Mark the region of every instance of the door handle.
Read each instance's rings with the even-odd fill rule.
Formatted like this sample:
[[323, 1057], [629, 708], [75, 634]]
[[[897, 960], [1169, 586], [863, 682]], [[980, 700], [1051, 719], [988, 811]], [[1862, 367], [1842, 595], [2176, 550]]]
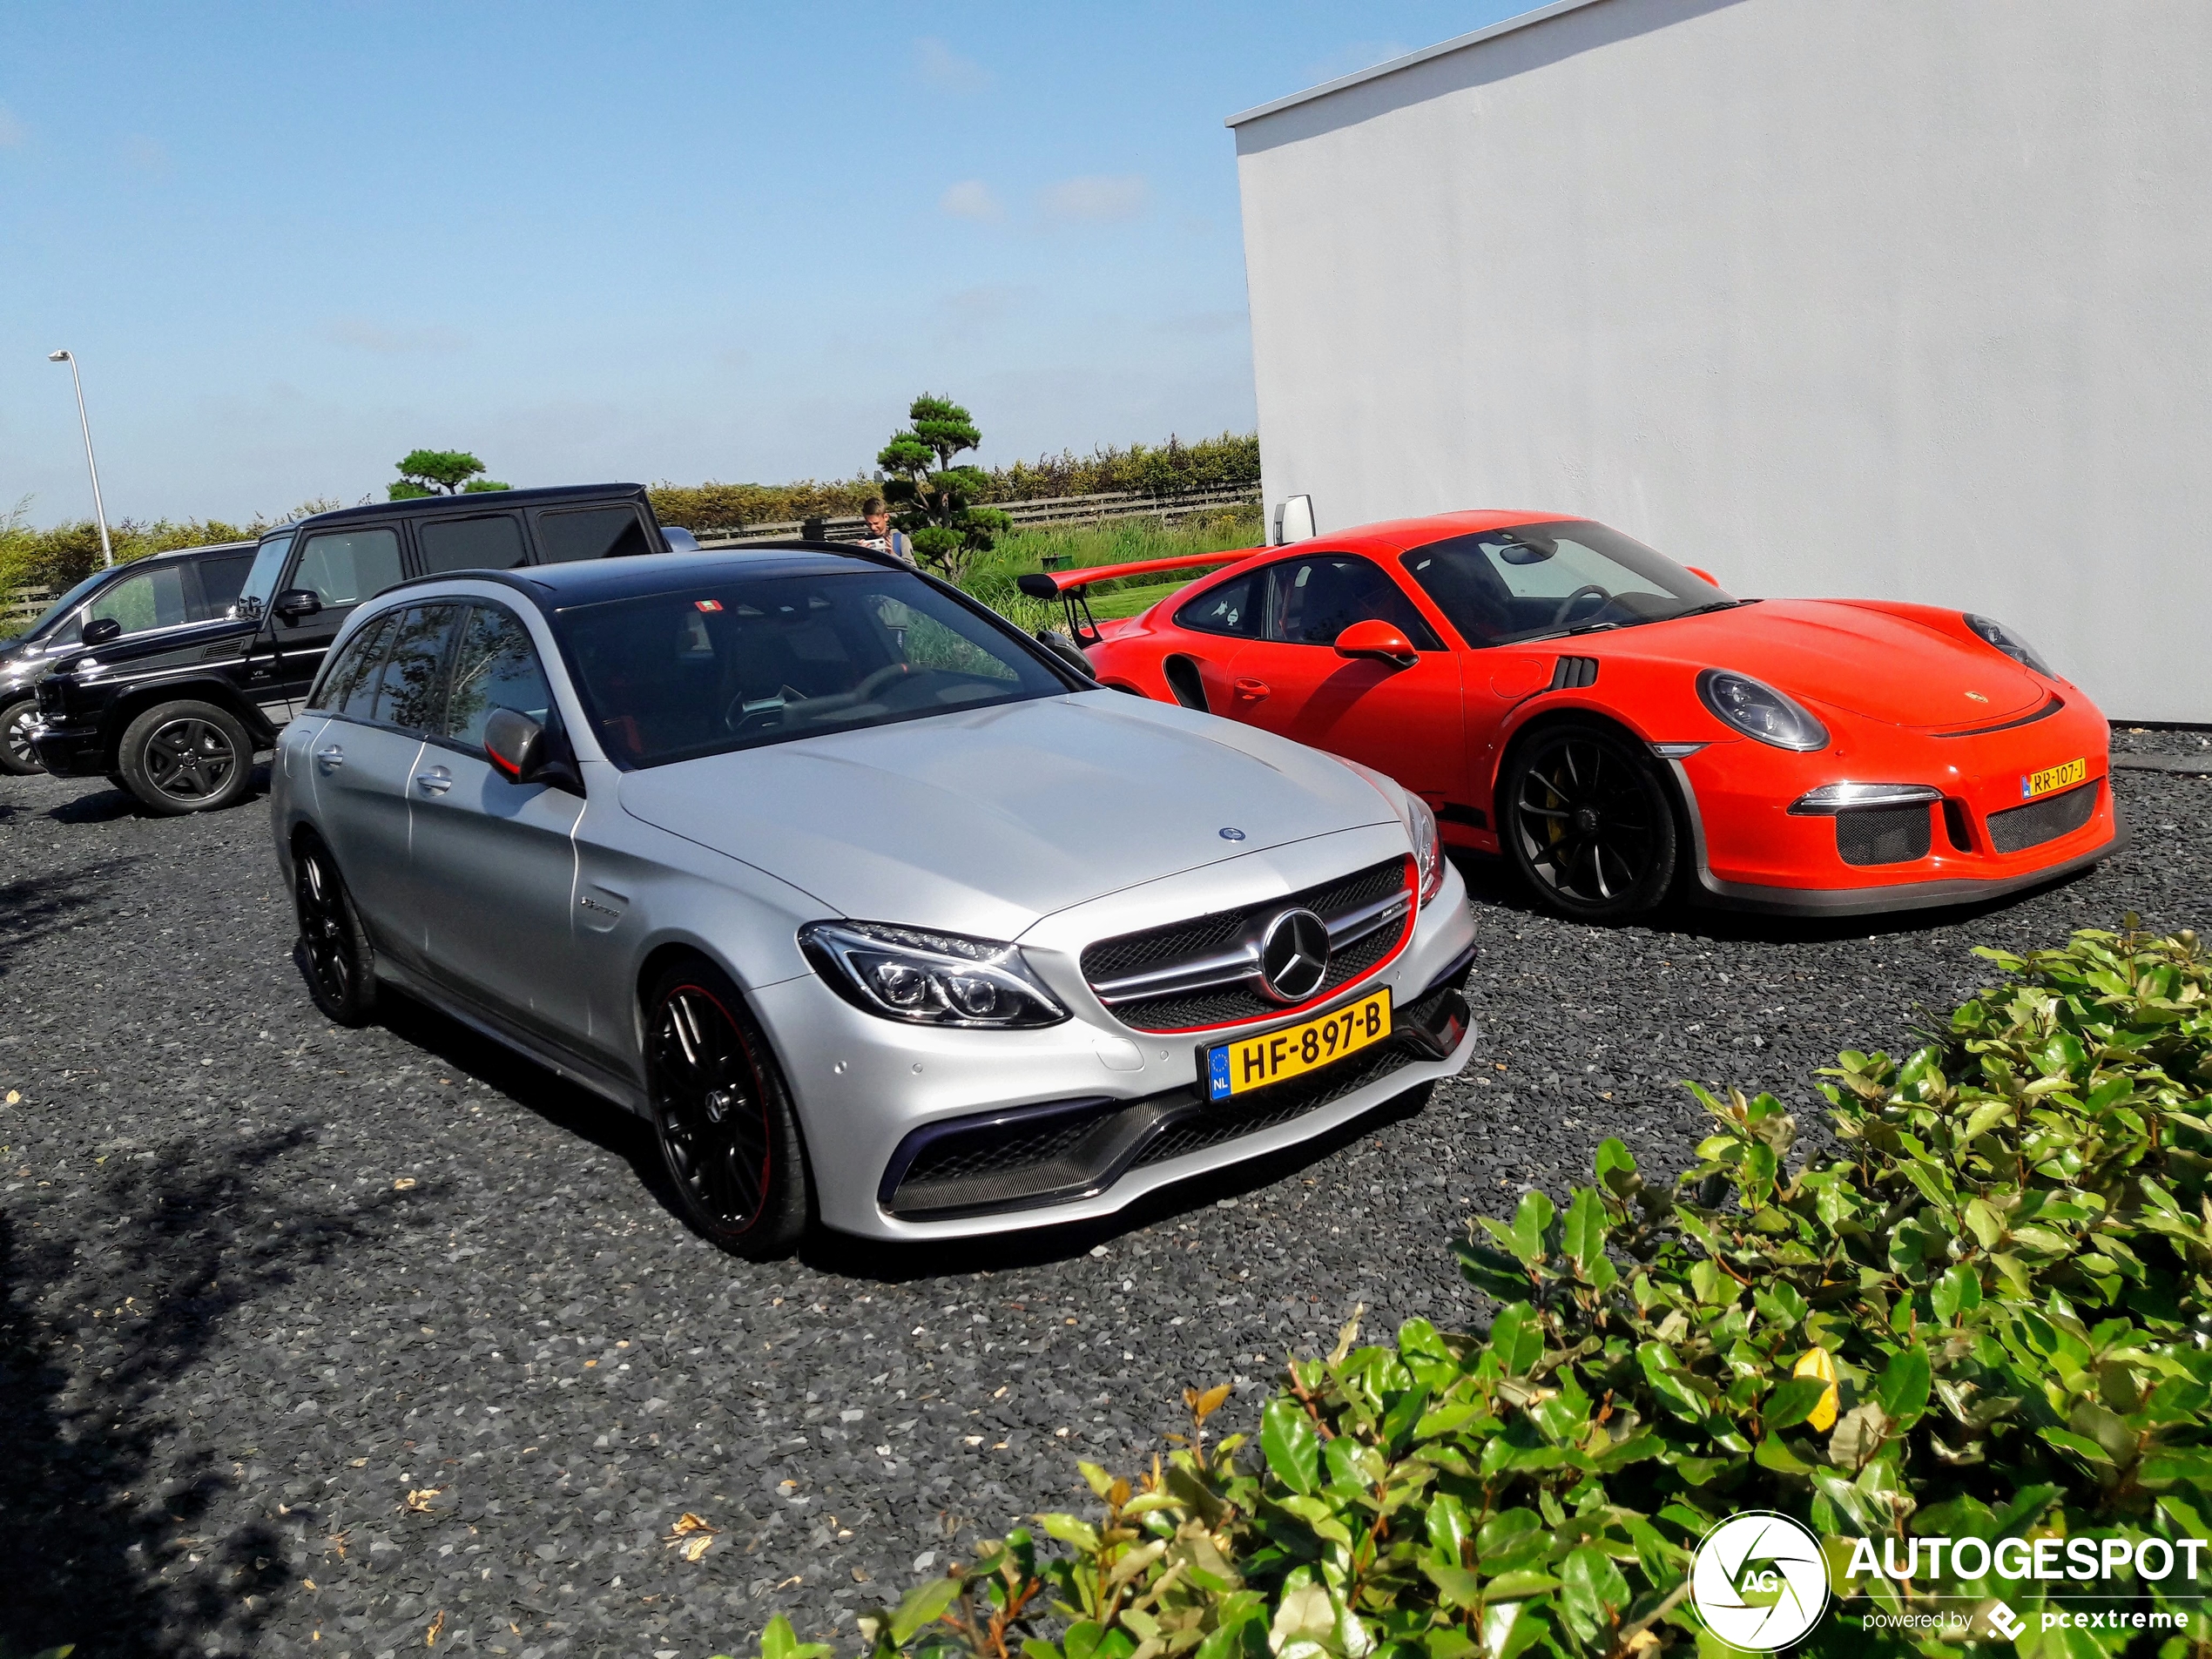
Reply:
[[316, 753], [315, 758], [321, 770], [327, 773], [342, 767], [346, 759], [341, 747], [334, 745]]
[[453, 780], [448, 769], [442, 765], [435, 765], [423, 772], [416, 774], [415, 780], [424, 792], [434, 796], [444, 793], [451, 787]]
[[1265, 682], [1250, 677], [1240, 677], [1234, 680], [1234, 690], [1238, 698], [1254, 701], [1264, 699], [1271, 694], [1271, 688]]

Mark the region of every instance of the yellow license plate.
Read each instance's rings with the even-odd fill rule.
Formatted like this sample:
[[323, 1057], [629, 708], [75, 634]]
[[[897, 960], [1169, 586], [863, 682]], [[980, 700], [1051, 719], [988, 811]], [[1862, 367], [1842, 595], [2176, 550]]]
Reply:
[[1206, 1052], [1206, 1070], [1210, 1099], [1220, 1100], [1311, 1072], [1392, 1035], [1391, 994], [1386, 988], [1336, 1010], [1267, 1034], [1215, 1047]]
[[2021, 779], [2021, 799], [2030, 799], [2082, 782], [2086, 777], [2086, 759], [2077, 759], [2059, 765], [2027, 774]]

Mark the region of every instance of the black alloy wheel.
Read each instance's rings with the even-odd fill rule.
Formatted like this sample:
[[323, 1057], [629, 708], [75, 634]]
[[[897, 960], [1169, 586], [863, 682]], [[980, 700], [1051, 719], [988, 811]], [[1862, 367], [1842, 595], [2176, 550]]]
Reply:
[[294, 897], [300, 932], [296, 956], [316, 1007], [334, 1022], [347, 1026], [361, 1026], [372, 1016], [376, 997], [374, 951], [360, 917], [327, 846], [310, 836], [303, 840], [294, 854]]
[[253, 750], [251, 740], [236, 716], [213, 705], [193, 700], [157, 705], [137, 717], [126, 730], [119, 750], [118, 768], [132, 792], [151, 810], [164, 816], [219, 809], [242, 799], [251, 786]]
[[37, 715], [36, 698], [25, 697], [0, 705], [0, 773], [22, 776], [36, 774], [44, 771], [30, 745], [29, 730]]
[[1500, 791], [1501, 833], [1507, 854], [1537, 896], [1556, 912], [1581, 921], [1615, 921], [1647, 913], [1663, 899], [1674, 877], [1678, 850], [1672, 802], [1651, 759], [1630, 738], [1595, 722], [1565, 722], [1541, 729], [1515, 751]]
[[645, 1034], [654, 1123], [666, 1167], [687, 1217], [716, 1244], [747, 1259], [767, 1260], [786, 1254], [803, 1238], [810, 1218], [811, 1187], [797, 1124], [777, 1064], [735, 986], [719, 971], [702, 961], [681, 966], [663, 975], [648, 999]]

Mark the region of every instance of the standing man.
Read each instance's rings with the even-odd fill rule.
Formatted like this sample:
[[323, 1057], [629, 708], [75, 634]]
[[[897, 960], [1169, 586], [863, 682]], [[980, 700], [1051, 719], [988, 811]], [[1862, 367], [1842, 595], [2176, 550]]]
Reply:
[[870, 496], [863, 502], [862, 514], [868, 533], [859, 544], [892, 554], [911, 567], [916, 565], [911, 541], [905, 534], [891, 528], [887, 504], [880, 496]]

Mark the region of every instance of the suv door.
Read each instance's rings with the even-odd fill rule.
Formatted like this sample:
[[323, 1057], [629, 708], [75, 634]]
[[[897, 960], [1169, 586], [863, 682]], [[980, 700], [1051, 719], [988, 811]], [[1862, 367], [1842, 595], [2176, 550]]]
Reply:
[[[1459, 663], [1389, 571], [1357, 555], [1317, 550], [1269, 565], [1264, 637], [1242, 646], [1231, 664], [1232, 699], [1220, 710], [1234, 718], [1374, 767], [1433, 803], [1464, 799], [1467, 764]], [[1367, 620], [1381, 620], [1405, 634], [1418, 653], [1412, 667], [1336, 656], [1333, 642], [1347, 626]]]
[[415, 774], [428, 731], [438, 720], [446, 664], [462, 607], [455, 602], [412, 605], [374, 619], [361, 633], [358, 658], [352, 645], [314, 698], [331, 717], [311, 745], [317, 820], [378, 948], [408, 967], [421, 965], [425, 910], [412, 881], [410, 811]]
[[257, 680], [255, 690], [266, 701], [282, 700], [293, 709], [313, 683], [331, 643], [357, 604], [404, 579], [399, 527], [395, 524], [352, 525], [309, 533], [302, 538], [276, 594], [300, 589], [315, 593], [321, 608], [312, 615], [288, 618], [272, 604], [266, 624], [274, 648], [266, 691]]
[[577, 862], [571, 836], [585, 804], [578, 796], [538, 784], [511, 783], [489, 763], [482, 746], [485, 725], [495, 708], [511, 708], [542, 724], [557, 721], [544, 669], [528, 628], [515, 611], [499, 603], [473, 601], [452, 657], [442, 718], [416, 760], [412, 787], [413, 881], [425, 914], [425, 966], [433, 975], [462, 995], [570, 1049], [583, 1049], [588, 1040], [583, 980], [576, 971], [571, 920]]

